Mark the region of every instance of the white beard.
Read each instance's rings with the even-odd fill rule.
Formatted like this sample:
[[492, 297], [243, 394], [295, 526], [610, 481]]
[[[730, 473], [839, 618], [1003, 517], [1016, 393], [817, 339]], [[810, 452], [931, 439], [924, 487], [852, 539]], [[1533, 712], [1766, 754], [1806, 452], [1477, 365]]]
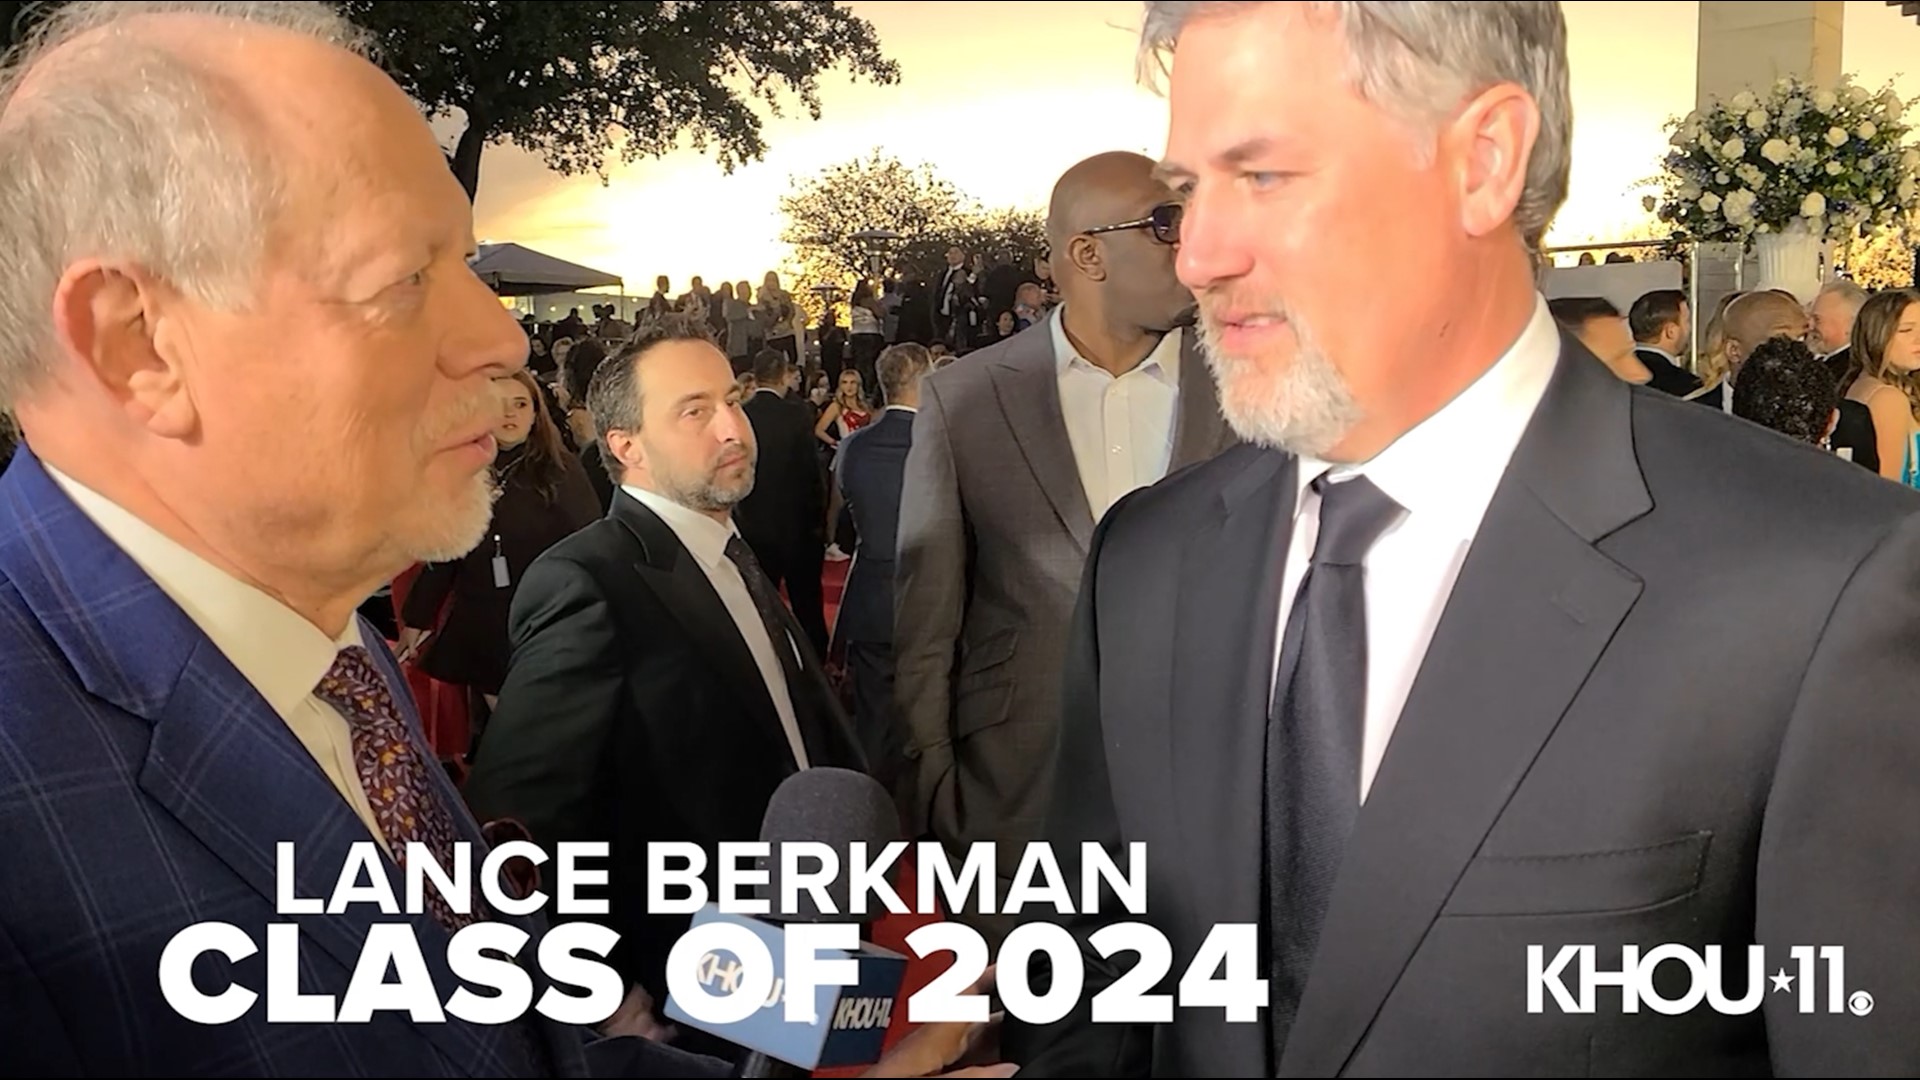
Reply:
[[1203, 350], [1215, 380], [1224, 417], [1240, 439], [1259, 446], [1284, 450], [1299, 456], [1322, 458], [1336, 446], [1364, 416], [1337, 368], [1296, 320], [1288, 317], [1299, 344], [1291, 363], [1281, 370], [1273, 370], [1273, 361], [1259, 356], [1230, 355], [1221, 350], [1216, 323], [1203, 313], [1200, 323]]

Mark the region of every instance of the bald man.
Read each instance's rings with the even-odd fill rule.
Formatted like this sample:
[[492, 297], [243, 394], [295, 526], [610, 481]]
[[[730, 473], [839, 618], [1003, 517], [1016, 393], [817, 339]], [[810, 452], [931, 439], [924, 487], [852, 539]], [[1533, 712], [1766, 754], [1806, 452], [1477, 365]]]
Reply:
[[[364, 897], [406, 897], [423, 860], [478, 892], [488, 842], [436, 764], [388, 646], [355, 612], [365, 597], [413, 563], [460, 558], [481, 540], [492, 514], [496, 381], [522, 368], [527, 337], [466, 263], [475, 248], [470, 204], [423, 119], [401, 89], [358, 54], [359, 34], [326, 4], [70, 4], [51, 15], [44, 40], [0, 73], [0, 409], [15, 414], [26, 441], [0, 481], [0, 1076], [727, 1076], [730, 1066], [638, 1039], [585, 1041], [585, 1030], [523, 1009], [568, 997], [593, 1020], [617, 1014], [622, 985], [556, 989], [538, 960], [545, 919], [438, 896], [410, 915]], [[516, 948], [522, 997], [466, 989], [450, 967], [454, 933], [477, 925], [496, 947]], [[925, 1070], [926, 1057], [883, 1063], [880, 1076]], [[477, 992], [490, 1021], [457, 1008]]]
[[[1732, 367], [1721, 400], [1724, 409], [1730, 413], [1733, 400], [1731, 389], [1737, 382], [1742, 364], [1761, 344], [1776, 337], [1805, 342], [1813, 325], [1807, 312], [1794, 297], [1774, 290], [1746, 294], [1730, 304], [1723, 318]], [[1839, 406], [1839, 417], [1827, 442], [1831, 448], [1871, 471], [1878, 472], [1879, 460], [1872, 415], [1864, 404], [1843, 399]], [[1844, 395], [1845, 387], [1837, 388]]]
[[[1053, 272], [1063, 303], [1044, 322], [933, 374], [925, 381], [906, 468], [896, 575], [896, 690], [910, 763], [900, 799], [912, 827], [955, 848], [976, 841], [999, 841], [1001, 888], [1017, 867], [1020, 845], [1034, 837], [1047, 802], [1066, 631], [1093, 528], [1113, 502], [1179, 468], [1213, 457], [1233, 442], [1189, 322], [1194, 301], [1173, 273], [1179, 206], [1141, 155], [1108, 152], [1078, 163], [1057, 181], [1047, 220]], [[1003, 920], [974, 920], [993, 939], [1005, 929]]]

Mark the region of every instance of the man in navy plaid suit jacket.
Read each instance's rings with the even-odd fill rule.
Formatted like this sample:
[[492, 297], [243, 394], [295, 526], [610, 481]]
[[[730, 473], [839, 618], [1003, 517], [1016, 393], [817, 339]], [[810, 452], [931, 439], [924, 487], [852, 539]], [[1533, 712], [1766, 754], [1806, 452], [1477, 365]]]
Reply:
[[[600, 1039], [543, 1018], [492, 1026], [384, 1010], [356, 1024], [269, 1021], [268, 924], [298, 927], [297, 990], [343, 1001], [374, 922], [408, 922], [442, 1004], [461, 986], [448, 967], [449, 934], [432, 916], [371, 918], [364, 903], [335, 914], [276, 916], [276, 844], [295, 846], [298, 897], [328, 897], [353, 844], [400, 837], [443, 806], [453, 837], [485, 850], [480, 831], [438, 768], [400, 780], [376, 770], [427, 746], [391, 653], [355, 608], [413, 562], [457, 558], [479, 542], [491, 516], [492, 429], [502, 413], [492, 383], [523, 365], [527, 338], [466, 262], [474, 247], [470, 205], [425, 123], [402, 91], [356, 53], [356, 32], [326, 4], [72, 4], [52, 15], [44, 38], [0, 79], [0, 413], [15, 412], [25, 443], [0, 485], [0, 1076], [714, 1076], [729, 1067], [641, 1039]], [[191, 966], [202, 995], [243, 987], [261, 996], [237, 1020], [209, 1026], [181, 1017], [161, 992], [161, 955], [179, 930], [208, 921], [232, 924], [257, 946], [236, 961], [205, 952]], [[378, 756], [357, 748], [345, 710], [402, 729]], [[881, 1075], [938, 1066], [960, 1028], [947, 1027]], [[537, 1002], [549, 986], [537, 963], [525, 963]], [[352, 670], [357, 696], [320, 690]], [[544, 920], [497, 915], [537, 939]], [[383, 861], [398, 896], [405, 880]]]

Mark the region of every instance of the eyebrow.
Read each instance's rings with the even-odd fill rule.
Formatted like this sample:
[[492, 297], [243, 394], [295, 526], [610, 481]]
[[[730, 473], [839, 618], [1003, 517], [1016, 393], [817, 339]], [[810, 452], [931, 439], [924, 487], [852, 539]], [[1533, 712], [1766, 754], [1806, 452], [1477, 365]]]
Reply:
[[1272, 140], [1262, 137], [1255, 137], [1229, 148], [1219, 155], [1219, 160], [1224, 164], [1231, 167], [1243, 165], [1248, 161], [1265, 155], [1271, 152], [1275, 145]]
[[[1217, 155], [1217, 160], [1222, 166], [1230, 169], [1240, 167], [1249, 161], [1272, 153], [1277, 145], [1273, 139], [1265, 137], [1255, 137], [1232, 146]], [[1155, 179], [1170, 186], [1175, 179], [1190, 177], [1193, 171], [1177, 162], [1162, 161], [1155, 167], [1153, 174]]]

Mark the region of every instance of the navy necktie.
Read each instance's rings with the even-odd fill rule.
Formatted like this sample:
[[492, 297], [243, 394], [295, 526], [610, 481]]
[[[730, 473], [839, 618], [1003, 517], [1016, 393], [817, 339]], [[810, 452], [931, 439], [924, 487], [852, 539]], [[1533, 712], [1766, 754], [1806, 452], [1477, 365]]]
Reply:
[[1336, 483], [1323, 474], [1311, 484], [1320, 497], [1319, 530], [1310, 565], [1300, 583], [1286, 623], [1268, 726], [1266, 768], [1266, 838], [1273, 1050], [1276, 1070], [1303, 992], [1345, 847], [1358, 815], [1366, 702], [1367, 650], [1363, 561], [1374, 543], [1402, 509], [1363, 476]]
[[796, 653], [798, 642], [805, 640], [804, 634], [793, 634], [789, 625], [797, 626], [772, 582], [743, 538], [735, 533], [727, 542], [724, 553], [738, 568], [779, 661], [802, 740], [811, 764], [818, 764], [824, 749], [818, 731], [818, 722], [811, 709], [806, 674]]

